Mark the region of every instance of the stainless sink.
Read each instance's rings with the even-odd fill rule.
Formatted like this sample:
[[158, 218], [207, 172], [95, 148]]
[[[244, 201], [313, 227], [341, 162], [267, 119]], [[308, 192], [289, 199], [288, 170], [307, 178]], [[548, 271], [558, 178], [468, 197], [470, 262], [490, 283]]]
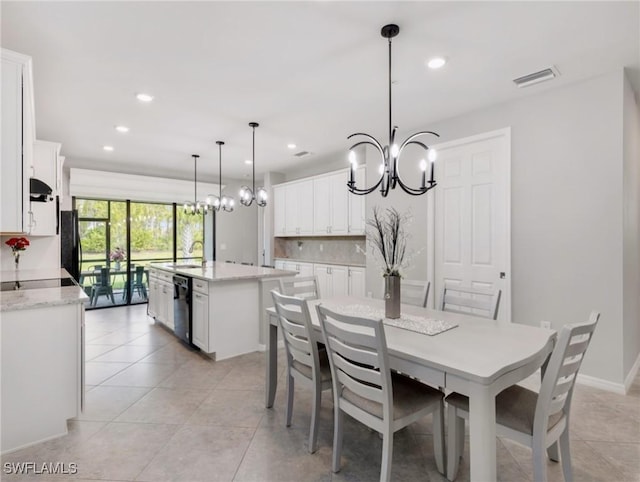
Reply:
[[203, 267], [199, 264], [176, 264], [175, 263], [174, 268], [179, 269], [198, 268], [199, 268]]

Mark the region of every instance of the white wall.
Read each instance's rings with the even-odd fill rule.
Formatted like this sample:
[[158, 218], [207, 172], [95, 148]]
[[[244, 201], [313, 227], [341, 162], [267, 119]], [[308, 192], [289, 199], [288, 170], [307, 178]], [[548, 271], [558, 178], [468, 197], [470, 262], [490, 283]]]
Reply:
[[[20, 269], [43, 269], [60, 268], [60, 251], [59, 236], [36, 236], [24, 235], [30, 242], [30, 246], [20, 254]], [[19, 237], [23, 235], [9, 235], [5, 236], [0, 236], [0, 271], [14, 270], [14, 260], [11, 249], [4, 243], [12, 237]]]
[[624, 273], [623, 314], [624, 318], [623, 331], [624, 348], [623, 373], [628, 374], [637, 360], [640, 352], [640, 111], [638, 100], [632, 89], [627, 76], [625, 74], [623, 90], [623, 163], [624, 227]]

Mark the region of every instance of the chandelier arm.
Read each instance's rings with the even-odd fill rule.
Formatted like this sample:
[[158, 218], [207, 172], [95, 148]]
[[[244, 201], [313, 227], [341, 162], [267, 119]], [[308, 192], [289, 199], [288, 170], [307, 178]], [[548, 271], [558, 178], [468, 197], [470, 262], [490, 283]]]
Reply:
[[[347, 182], [347, 186], [352, 193], [360, 195], [368, 194], [372, 192], [379, 187], [382, 183], [384, 178], [385, 173], [384, 170], [382, 174], [376, 184], [369, 188], [360, 189], [355, 187], [355, 181], [351, 182], [352, 181]], [[365, 134], [354, 134], [350, 137], [357, 135], [362, 135], [372, 140], [366, 140], [358, 142], [352, 145], [349, 149], [350, 150], [362, 145], [370, 145], [377, 149], [381, 156], [384, 162], [385, 159], [384, 150], [374, 137]]]
[[411, 195], [416, 196], [424, 194], [436, 186], [437, 182], [434, 181], [432, 185], [429, 181], [428, 185], [423, 188], [413, 188], [406, 185], [399, 177], [397, 180], [397, 184], [401, 187], [403, 191]]
[[[371, 141], [371, 144], [375, 146], [380, 152], [383, 152], [383, 147], [376, 138], [368, 134], [364, 133], [355, 133], [348, 136], [347, 139], [349, 139], [355, 136], [363, 136], [367, 138]], [[350, 148], [351, 150], [355, 145]]]

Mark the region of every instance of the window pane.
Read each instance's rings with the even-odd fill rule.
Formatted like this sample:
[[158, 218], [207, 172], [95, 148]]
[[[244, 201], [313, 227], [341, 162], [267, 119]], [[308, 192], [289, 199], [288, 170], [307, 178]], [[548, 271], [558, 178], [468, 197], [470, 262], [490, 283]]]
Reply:
[[[177, 260], [189, 260], [193, 261], [202, 258], [203, 252], [202, 244], [203, 240], [203, 227], [204, 219], [203, 215], [199, 215], [185, 214], [182, 209], [177, 209]], [[193, 253], [189, 253], [189, 249], [195, 241], [200, 241], [193, 249]]]
[[130, 202], [131, 224], [131, 258], [133, 264], [146, 266], [150, 262], [173, 261], [173, 220], [172, 205]]
[[108, 214], [108, 201], [95, 200], [85, 199], [76, 199], [76, 209], [78, 210], [78, 214], [79, 218], [98, 218], [103, 219], [107, 218]]

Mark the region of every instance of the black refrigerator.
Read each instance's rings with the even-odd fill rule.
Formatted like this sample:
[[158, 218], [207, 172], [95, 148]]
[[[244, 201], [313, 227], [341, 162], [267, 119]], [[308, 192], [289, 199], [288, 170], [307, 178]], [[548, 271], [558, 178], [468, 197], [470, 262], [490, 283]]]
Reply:
[[78, 213], [76, 209], [69, 211], [60, 211], [60, 235], [61, 257], [61, 266], [66, 269], [77, 282], [80, 276], [80, 269], [82, 257], [82, 249], [78, 226]]

